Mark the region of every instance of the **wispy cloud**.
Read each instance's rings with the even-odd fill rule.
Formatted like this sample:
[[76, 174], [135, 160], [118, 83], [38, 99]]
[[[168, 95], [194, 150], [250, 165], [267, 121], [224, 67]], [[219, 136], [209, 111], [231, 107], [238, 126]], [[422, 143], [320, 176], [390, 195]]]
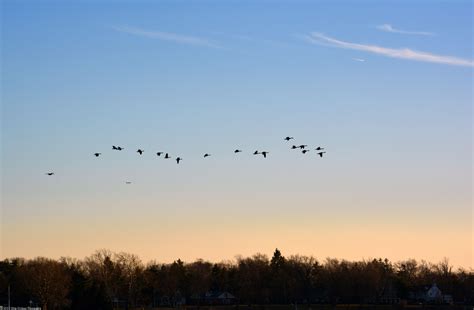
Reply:
[[355, 61], [361, 62], [365, 62], [365, 59], [359, 58], [351, 58]]
[[382, 31], [402, 34], [415, 35], [434, 36], [435, 34], [431, 32], [417, 31], [407, 31], [405, 30], [395, 29], [392, 25], [388, 24], [382, 24], [384, 25], [380, 25], [376, 26], [377, 29]]
[[161, 40], [174, 42], [176, 43], [188, 45], [199, 46], [214, 48], [221, 48], [223, 47], [216, 43], [211, 40], [204, 38], [198, 37], [167, 32], [157, 31], [153, 31], [145, 30], [140, 28], [127, 26], [113, 26], [112, 29], [121, 32], [144, 37]]
[[305, 41], [315, 44], [347, 49], [357, 50], [382, 55], [388, 57], [412, 60], [417, 61], [443, 64], [459, 66], [474, 67], [474, 63], [472, 60], [449, 56], [438, 55], [427, 52], [418, 51], [406, 48], [401, 48], [397, 49], [384, 47], [382, 46], [353, 43], [339, 40], [317, 32], [314, 32], [309, 35], [301, 36]]

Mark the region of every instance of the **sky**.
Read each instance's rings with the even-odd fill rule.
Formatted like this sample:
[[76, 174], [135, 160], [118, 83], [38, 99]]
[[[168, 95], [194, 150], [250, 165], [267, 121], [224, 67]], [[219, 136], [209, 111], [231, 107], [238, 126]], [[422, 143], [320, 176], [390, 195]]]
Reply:
[[[395, 261], [412, 258], [436, 263], [446, 256], [455, 267], [473, 268], [472, 192], [473, 6], [471, 1], [227, 1], [6, 1], [2, 1], [1, 164], [1, 257], [85, 257], [102, 248], [135, 253], [145, 261], [171, 262], [179, 258], [188, 262], [200, 258], [217, 262], [260, 253], [271, 255], [276, 247], [286, 256], [298, 254], [354, 260], [382, 257]], [[293, 144], [307, 144], [311, 150], [306, 154], [289, 148]], [[252, 155], [255, 150], [269, 151], [267, 158]], [[169, 152], [173, 159], [158, 158], [157, 151]], [[324, 158], [318, 157], [314, 148], [325, 147]], [[124, 147], [123, 151], [112, 151], [112, 144]], [[179, 165], [173, 160], [178, 156], [184, 159]], [[296, 138], [289, 142], [283, 140], [286, 135]], [[139, 148], [146, 150], [142, 156], [135, 152]], [[204, 160], [203, 153], [213, 154]]]

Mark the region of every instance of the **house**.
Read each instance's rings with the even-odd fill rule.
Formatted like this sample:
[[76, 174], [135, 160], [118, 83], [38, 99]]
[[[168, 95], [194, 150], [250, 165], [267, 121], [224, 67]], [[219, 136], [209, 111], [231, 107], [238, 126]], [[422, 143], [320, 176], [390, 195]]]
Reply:
[[198, 295], [196, 294], [192, 296], [191, 297], [193, 304], [208, 305], [229, 305], [237, 303], [238, 299], [232, 294], [228, 292], [211, 292], [211, 291], [202, 295]]
[[400, 302], [400, 298], [398, 297], [398, 293], [396, 288], [394, 284], [390, 280], [384, 287], [381, 293], [377, 298], [377, 302], [381, 304], [399, 304]]
[[435, 282], [430, 286], [419, 286], [414, 288], [409, 294], [409, 299], [413, 301], [431, 303], [442, 303], [444, 300], [443, 295], [441, 291], [437, 286]]
[[443, 300], [443, 296], [441, 291], [437, 286], [434, 282], [434, 284], [428, 290], [426, 293], [426, 301], [431, 302], [438, 302]]
[[443, 294], [443, 302], [446, 304], [453, 304], [454, 302], [452, 295], [445, 294], [444, 296]]
[[234, 304], [237, 300], [237, 298], [235, 296], [228, 292], [223, 292], [217, 296], [218, 303], [227, 305], [230, 304]]

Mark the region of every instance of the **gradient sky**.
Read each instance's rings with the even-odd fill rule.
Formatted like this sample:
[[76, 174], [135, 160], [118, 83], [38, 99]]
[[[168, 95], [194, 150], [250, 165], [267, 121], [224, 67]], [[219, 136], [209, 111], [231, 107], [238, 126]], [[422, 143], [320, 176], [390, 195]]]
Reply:
[[[2, 228], [1, 257], [70, 256], [82, 258], [101, 248], [138, 254], [144, 261], [152, 259], [163, 262], [201, 258], [217, 261], [260, 252], [270, 255], [277, 246], [284, 255], [299, 254], [355, 260], [379, 257], [395, 260], [414, 258], [437, 262], [446, 256], [454, 266], [473, 267], [472, 210], [472, 159], [473, 7], [470, 1], [312, 1], [2, 1]], [[289, 149], [289, 144], [282, 140], [287, 135], [295, 136], [295, 143], [326, 146], [327, 157], [319, 159], [313, 151], [305, 155]], [[181, 164], [156, 158], [157, 150], [185, 158]], [[250, 154], [256, 149], [271, 151], [267, 160]], [[126, 147], [122, 152], [111, 151], [112, 144]], [[141, 158], [135, 151], [140, 147], [146, 151]], [[234, 148], [245, 150], [235, 157]], [[213, 155], [204, 160], [201, 155], [207, 152]], [[93, 152], [103, 152], [100, 158], [93, 157]], [[44, 174], [49, 171], [57, 173], [51, 178]]]

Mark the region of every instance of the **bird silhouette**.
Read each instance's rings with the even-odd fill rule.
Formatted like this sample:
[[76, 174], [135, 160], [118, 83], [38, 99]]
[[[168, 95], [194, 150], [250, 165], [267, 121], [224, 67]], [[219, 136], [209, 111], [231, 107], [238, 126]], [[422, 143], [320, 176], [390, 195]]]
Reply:
[[270, 153], [268, 151], [264, 151], [259, 154], [261, 154], [265, 157], [263, 158], [266, 158], [268, 153]]
[[119, 146], [115, 148], [120, 151], [124, 149], [123, 148]]
[[294, 145], [292, 145], [291, 149], [297, 149], [298, 147]]
[[176, 161], [178, 165], [179, 163], [182, 159], [183, 158], [178, 157], [177, 156]]
[[318, 152], [317, 154], [322, 158], [324, 153], [327, 153], [325, 152]]
[[166, 153], [164, 158], [167, 159], [171, 158], [168, 153]]
[[98, 157], [102, 154], [100, 153], [94, 153], [95, 156]]
[[143, 154], [144, 150], [138, 149], [137, 152], [138, 153], [141, 155]]
[[236, 153], [242, 152], [242, 150], [238, 149], [237, 149], [233, 152]]
[[314, 150], [324, 150], [324, 148], [319, 146], [320, 147], [318, 147]]
[[310, 151], [308, 150], [303, 149], [302, 152], [304, 154]]
[[113, 151], [114, 150], [118, 150], [119, 149], [115, 146], [112, 146]]
[[257, 155], [260, 154], [257, 149], [253, 154], [253, 155]]
[[54, 175], [54, 172], [53, 172], [44, 173], [47, 175], [50, 176]]
[[301, 145], [297, 147], [301, 148], [299, 149], [303, 149], [308, 146], [306, 145]]
[[164, 153], [162, 152], [158, 152], [156, 153], [158, 157], [159, 156], [160, 156]]
[[124, 182], [127, 184], [131, 184], [133, 182], [128, 181]]
[[204, 158], [211, 156], [211, 154], [206, 153], [205, 155], [204, 153]]
[[289, 141], [295, 138], [291, 137], [288, 136], [284, 138], [284, 140]]

